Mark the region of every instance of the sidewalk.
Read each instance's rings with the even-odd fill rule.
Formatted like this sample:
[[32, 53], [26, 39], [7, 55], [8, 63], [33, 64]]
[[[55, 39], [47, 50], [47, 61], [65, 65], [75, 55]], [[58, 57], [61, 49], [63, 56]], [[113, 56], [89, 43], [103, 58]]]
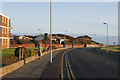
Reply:
[[[5, 78], [40, 78], [43, 72], [43, 70], [44, 72], [47, 67], [48, 67], [50, 58], [50, 54], [47, 54], [42, 57], [40, 58], [42, 59], [37, 59], [27, 64], [26, 64], [20, 68], [2, 77]], [[59, 51], [54, 51], [53, 53], [53, 57], [54, 59], [56, 55], [62, 51], [64, 50], [57, 50]]]

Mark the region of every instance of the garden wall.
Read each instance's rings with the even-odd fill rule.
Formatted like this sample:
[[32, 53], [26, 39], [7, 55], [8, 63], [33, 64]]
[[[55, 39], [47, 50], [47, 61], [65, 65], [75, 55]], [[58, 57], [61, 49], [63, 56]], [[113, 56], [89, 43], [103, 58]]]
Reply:
[[35, 47], [35, 44], [12, 44], [11, 43], [10, 48], [14, 48], [22, 46], [23, 47]]
[[[60, 47], [64, 47], [63, 46], [62, 44], [52, 44], [52, 46]], [[51, 45], [49, 44], [41, 44], [42, 47], [45, 47], [46, 45], [47, 48]]]
[[103, 47], [105, 45], [101, 46], [103, 45], [91, 44], [87, 44], [87, 47]]
[[[84, 47], [84, 45], [80, 45], [76, 44], [73, 46], [77, 48], [78, 47]], [[72, 44], [67, 44], [66, 47], [72, 47]]]

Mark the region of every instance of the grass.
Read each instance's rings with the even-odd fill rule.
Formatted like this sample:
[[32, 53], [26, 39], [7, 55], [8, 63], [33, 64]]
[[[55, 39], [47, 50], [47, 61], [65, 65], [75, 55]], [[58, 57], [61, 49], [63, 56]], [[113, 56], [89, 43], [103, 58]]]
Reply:
[[2, 57], [12, 56], [16, 56], [14, 54], [15, 48], [11, 48], [9, 49], [2, 49]]
[[[2, 49], [2, 57], [12, 56], [16, 56], [14, 54], [15, 48], [11, 48], [9, 49]], [[38, 49], [39, 48], [26, 48], [29, 50], [33, 49], [37, 54]]]
[[[14, 52], [16, 48], [12, 48], [8, 49], [2, 49], [2, 57], [12, 56], [16, 56], [14, 54]], [[33, 49], [35, 52], [36, 54], [38, 52], [38, 48], [37, 47], [35, 48], [26, 48], [29, 50]], [[43, 47], [43, 52], [45, 52], [47, 48]]]
[[[120, 46], [111, 46], [113, 47], [108, 47], [108, 51], [119, 52], [120, 52]], [[107, 50], [107, 48], [105, 47], [100, 48], [103, 50]]]
[[29, 50], [33, 49], [36, 53], [38, 52], [38, 48], [26, 48]]

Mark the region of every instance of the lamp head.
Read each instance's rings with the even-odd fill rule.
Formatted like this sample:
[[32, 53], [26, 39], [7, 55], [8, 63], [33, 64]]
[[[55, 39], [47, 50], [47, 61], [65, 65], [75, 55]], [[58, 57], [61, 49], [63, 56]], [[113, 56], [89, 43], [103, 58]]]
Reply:
[[104, 23], [102, 24], [106, 24], [108, 23]]

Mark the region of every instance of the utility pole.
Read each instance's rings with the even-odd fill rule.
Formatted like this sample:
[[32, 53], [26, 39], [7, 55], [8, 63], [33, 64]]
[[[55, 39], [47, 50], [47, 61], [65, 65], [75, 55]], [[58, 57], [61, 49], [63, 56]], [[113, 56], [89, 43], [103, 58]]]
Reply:
[[52, 64], [52, 0], [50, 0], [50, 61]]

